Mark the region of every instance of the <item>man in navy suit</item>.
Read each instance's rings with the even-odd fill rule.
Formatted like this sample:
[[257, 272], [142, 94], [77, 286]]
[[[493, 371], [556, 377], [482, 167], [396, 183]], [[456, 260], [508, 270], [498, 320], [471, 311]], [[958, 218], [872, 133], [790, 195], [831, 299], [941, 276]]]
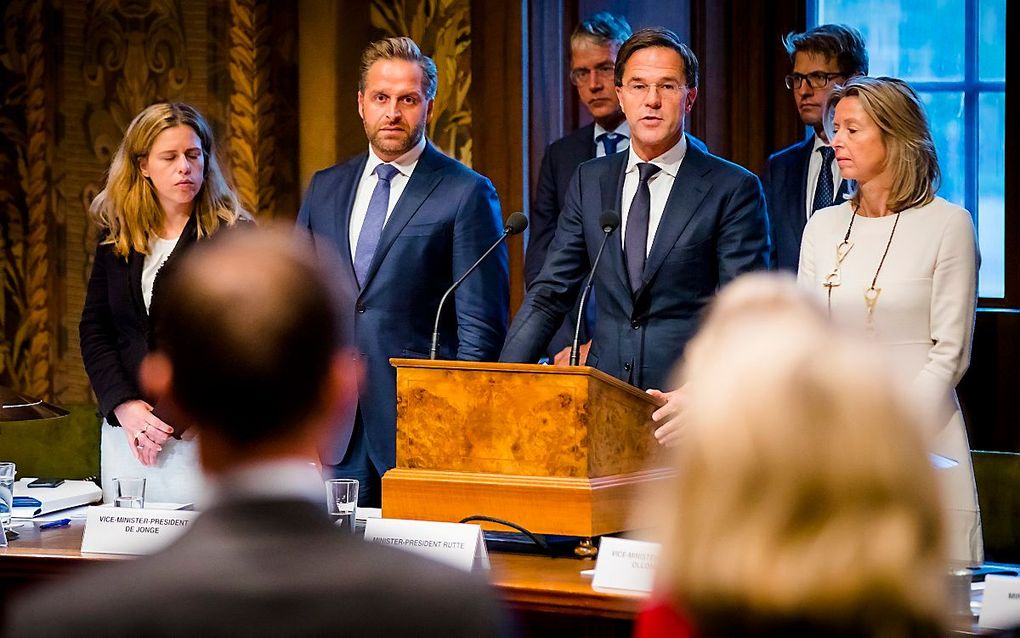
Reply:
[[[410, 38], [390, 38], [370, 44], [362, 56], [358, 106], [369, 142], [368, 151], [343, 164], [318, 172], [311, 182], [297, 221], [299, 231], [309, 233], [317, 254], [331, 262], [335, 276], [351, 291], [350, 329], [366, 372], [349, 439], [323, 451], [323, 461], [337, 475], [361, 480], [360, 504], [377, 507], [381, 501], [380, 476], [395, 465], [396, 388], [390, 357], [428, 357], [434, 317], [444, 291], [502, 235], [503, 224], [497, 195], [490, 181], [435, 149], [423, 134], [432, 111], [437, 83], [436, 66]], [[504, 245], [464, 282], [445, 309], [439, 325], [439, 359], [495, 360], [505, 336], [509, 302], [508, 255]]]
[[769, 210], [773, 268], [797, 272], [802, 233], [808, 218], [815, 210], [842, 202], [846, 186], [833, 159], [834, 153], [828, 145], [823, 119], [825, 105], [834, 87], [851, 77], [868, 74], [868, 58], [863, 39], [858, 30], [842, 25], [821, 25], [802, 33], [789, 33], [783, 41], [793, 66], [793, 72], [785, 78], [786, 85], [792, 92], [796, 107], [803, 123], [812, 129], [807, 138], [772, 155], [767, 162], [762, 180]]
[[[630, 129], [622, 110], [613, 83], [617, 54], [621, 45], [631, 36], [631, 27], [625, 18], [605, 12], [599, 12], [577, 25], [570, 37], [571, 55], [570, 81], [577, 88], [579, 99], [592, 115], [593, 122], [550, 144], [542, 158], [535, 200], [530, 212], [529, 225], [529, 238], [524, 267], [525, 284], [530, 287], [541, 269], [549, 249], [565, 199], [570, 178], [581, 162], [629, 149]], [[573, 336], [577, 312], [574, 308], [551, 341], [547, 354], [558, 363], [565, 363]], [[582, 343], [587, 340], [594, 317], [594, 304], [592, 299], [586, 314], [586, 325], [581, 328]], [[701, 141], [687, 134], [688, 143], [707, 149]], [[589, 343], [582, 346], [582, 363], [587, 354]]]
[[[599, 305], [588, 364], [636, 386], [646, 388], [667, 388], [670, 371], [696, 329], [700, 312], [719, 287], [745, 271], [767, 267], [767, 227], [765, 204], [758, 178], [742, 168], [711, 155], [687, 141], [683, 123], [697, 96], [698, 61], [692, 52], [670, 30], [655, 28], [638, 31], [621, 46], [615, 67], [616, 90], [632, 134], [628, 153], [620, 153], [583, 163], [573, 176], [548, 256], [513, 323], [500, 360], [524, 363], [538, 359], [574, 300], [605, 235], [598, 219], [606, 209], [623, 213], [619, 230], [610, 236], [594, 282]], [[654, 392], [668, 399], [673, 394]]]

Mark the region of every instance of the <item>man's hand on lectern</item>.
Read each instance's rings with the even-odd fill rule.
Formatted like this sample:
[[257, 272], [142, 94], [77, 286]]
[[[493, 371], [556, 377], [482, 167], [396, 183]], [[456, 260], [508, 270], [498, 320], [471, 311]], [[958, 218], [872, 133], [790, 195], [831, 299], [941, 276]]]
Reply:
[[680, 442], [685, 424], [684, 411], [687, 399], [684, 387], [666, 393], [656, 389], [648, 389], [647, 393], [666, 402], [652, 414], [652, 421], [658, 426], [653, 434], [658, 442], [663, 446], [674, 447]]

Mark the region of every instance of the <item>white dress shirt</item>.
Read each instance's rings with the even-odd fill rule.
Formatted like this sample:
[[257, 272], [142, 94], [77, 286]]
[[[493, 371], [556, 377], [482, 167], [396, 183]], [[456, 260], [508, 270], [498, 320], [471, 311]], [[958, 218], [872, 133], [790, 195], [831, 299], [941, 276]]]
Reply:
[[[806, 218], [810, 218], [812, 214], [813, 202], [823, 159], [822, 154], [819, 149], [828, 145], [816, 134], [814, 137], [814, 143], [809, 160], [807, 175], [806, 207], [805, 212]], [[833, 191], [834, 195], [838, 193], [842, 180], [838, 165], [834, 158], [830, 167], [833, 175]], [[833, 205], [842, 203], [838, 198]]]
[[630, 137], [630, 130], [629, 125], [625, 119], [616, 129], [609, 131], [596, 122], [594, 128], [594, 137], [596, 148], [596, 157], [605, 157], [605, 147], [598, 138], [605, 133], [614, 133], [624, 136], [617, 143], [617, 152], [621, 152], [629, 149]]
[[[650, 250], [668, 198], [673, 186], [677, 172], [686, 154], [687, 146], [685, 133], [674, 146], [649, 162], [658, 166], [661, 170], [651, 177], [648, 183], [650, 194], [649, 224], [646, 247], [646, 257]], [[621, 203], [621, 228], [626, 229], [627, 220], [632, 202], [636, 194], [640, 178], [637, 164], [645, 162], [629, 147]], [[626, 232], [620, 232], [621, 245], [625, 245]]]
[[[352, 261], [354, 259], [358, 241], [367, 213], [367, 209], [378, 179], [374, 172], [377, 166], [385, 162], [377, 156], [370, 145], [367, 161], [359, 183], [352, 209], [349, 228], [349, 237]], [[424, 134], [418, 144], [402, 156], [389, 163], [400, 171], [391, 178], [389, 198], [384, 227], [409, 180], [426, 145], [426, 139]]]

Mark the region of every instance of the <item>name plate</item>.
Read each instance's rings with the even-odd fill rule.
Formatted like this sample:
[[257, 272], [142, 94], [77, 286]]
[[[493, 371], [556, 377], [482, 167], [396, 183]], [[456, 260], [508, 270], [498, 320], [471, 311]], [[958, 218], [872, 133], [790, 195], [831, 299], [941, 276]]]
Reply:
[[653, 587], [656, 564], [661, 548], [660, 544], [613, 537], [603, 537], [601, 541], [592, 584], [593, 589], [606, 589], [642, 592], [650, 592]]
[[1020, 626], [1020, 578], [998, 575], [988, 575], [985, 580], [982, 608], [978, 623], [980, 627], [1002, 629], [1010, 629]]
[[100, 506], [88, 507], [81, 552], [137, 555], [153, 553], [165, 547], [182, 534], [200, 513], [194, 511], [120, 508]]
[[490, 564], [481, 529], [478, 525], [428, 521], [421, 521], [379, 518], [366, 520], [364, 541], [400, 548], [455, 567], [468, 572], [476, 568], [488, 569]]

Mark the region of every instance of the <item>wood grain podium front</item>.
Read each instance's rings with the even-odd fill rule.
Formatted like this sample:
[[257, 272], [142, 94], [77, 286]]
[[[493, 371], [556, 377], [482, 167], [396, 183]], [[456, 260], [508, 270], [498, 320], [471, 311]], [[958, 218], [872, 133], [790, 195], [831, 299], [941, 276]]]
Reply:
[[662, 456], [652, 434], [650, 415], [659, 404], [653, 397], [594, 368], [406, 359], [390, 359], [397, 370], [397, 416], [396, 467], [383, 476], [382, 510], [385, 517], [423, 520], [458, 521], [477, 514], [511, 521], [535, 533], [589, 537], [619, 532], [647, 524], [631, 518], [630, 503], [652, 483], [665, 480], [670, 473], [659, 466]]

